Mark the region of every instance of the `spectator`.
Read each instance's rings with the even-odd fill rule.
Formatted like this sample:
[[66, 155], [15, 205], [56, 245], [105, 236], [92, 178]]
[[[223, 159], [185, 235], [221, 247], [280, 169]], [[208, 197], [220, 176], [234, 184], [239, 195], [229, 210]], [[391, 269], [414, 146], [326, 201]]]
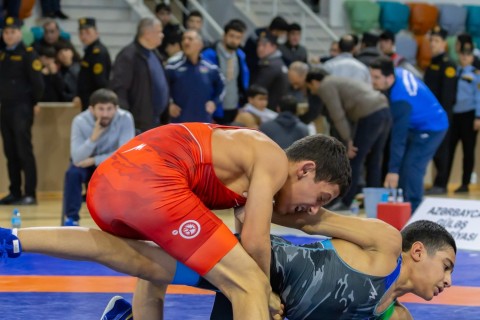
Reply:
[[39, 52], [40, 57], [39, 58], [42, 64], [42, 73], [45, 86], [44, 92], [41, 100], [39, 101], [46, 102], [62, 102], [63, 98], [64, 86], [63, 79], [59, 71], [59, 67], [56, 62], [56, 58], [55, 49], [52, 47], [44, 47], [40, 53]]
[[288, 70], [283, 61], [281, 52], [278, 50], [277, 37], [268, 31], [260, 35], [257, 46], [257, 55], [260, 59], [257, 67], [253, 75], [251, 83], [257, 85], [261, 86], [267, 89], [269, 94], [269, 99], [268, 108], [275, 111], [279, 101], [288, 91]]
[[351, 35], [345, 35], [340, 39], [339, 44], [340, 54], [333, 58], [327, 61], [324, 65], [324, 69], [332, 75], [347, 78], [359, 80], [369, 84], [371, 83], [370, 74], [368, 68], [361, 62], [354, 58], [354, 54], [356, 46], [355, 38]]
[[110, 87], [115, 91], [119, 98], [119, 103], [120, 107], [130, 111], [133, 115], [137, 132], [143, 132], [160, 125], [168, 123], [168, 118], [169, 88], [162, 62], [160, 55], [157, 49], [163, 40], [162, 25], [158, 20], [153, 18], [144, 18], [140, 20], [137, 29], [137, 33], [134, 41], [123, 49], [118, 55], [113, 66], [112, 76]]
[[76, 116], [72, 121], [70, 150], [71, 156], [71, 164], [65, 175], [63, 205], [64, 214], [66, 218], [64, 222], [65, 226], [79, 226], [79, 213], [82, 202], [82, 184], [87, 184], [97, 166], [107, 158], [122, 145], [134, 137], [135, 133], [133, 119], [132, 115], [128, 111], [119, 109], [117, 97], [114, 92], [107, 89], [99, 89], [91, 95], [89, 108]]
[[62, 12], [60, 2], [62, 0], [41, 0], [42, 15], [43, 17], [54, 18], [59, 18], [65, 20], [70, 18], [67, 15]]
[[373, 61], [377, 58], [381, 56], [382, 54], [378, 48], [377, 45], [379, 39], [378, 35], [371, 32], [365, 32], [362, 37], [361, 44], [361, 48], [359, 53], [354, 57], [358, 60], [363, 63], [367, 66]]
[[283, 97], [280, 101], [278, 109], [279, 114], [275, 119], [265, 122], [260, 125], [259, 130], [263, 132], [278, 144], [283, 149], [287, 148], [296, 141], [304, 137], [308, 136], [308, 127], [303, 123], [299, 119], [296, 115], [297, 109], [297, 100], [291, 94]]
[[389, 57], [393, 62], [395, 67], [400, 67], [409, 71], [420, 79], [424, 78], [421, 73], [401, 55], [395, 51], [395, 36], [392, 32], [387, 30], [380, 34], [378, 43], [380, 51], [385, 55]]
[[387, 175], [384, 183], [385, 187], [394, 188], [403, 188], [406, 201], [411, 201], [413, 213], [423, 199], [423, 181], [427, 166], [444, 137], [448, 126], [448, 119], [446, 113], [436, 98], [424, 83], [408, 71], [401, 68], [395, 69], [392, 61], [386, 58], [380, 58], [370, 65], [374, 89], [384, 91], [390, 102], [390, 108], [393, 118], [393, 123], [390, 146], [390, 155]]
[[[42, 65], [32, 47], [25, 48], [22, 42], [21, 22], [18, 18], [6, 17], [5, 26], [2, 32], [3, 39], [6, 44], [6, 50], [0, 53], [0, 125], [10, 182], [9, 194], [0, 200], [0, 204], [31, 205], [36, 204], [36, 187], [37, 179], [35, 159], [33, 151], [31, 130], [34, 118], [34, 107], [43, 95], [44, 84], [41, 72]], [[22, 171], [25, 181], [24, 193], [22, 196]]]
[[313, 61], [311, 62], [315, 64], [319, 62], [323, 64], [324, 63], [332, 59], [340, 54], [339, 43], [339, 42], [334, 40], [333, 42], [332, 40], [329, 50], [329, 55], [320, 58], [320, 61]]
[[170, 100], [169, 111], [172, 122], [212, 122], [212, 115], [220, 101], [223, 100], [224, 82], [223, 77], [218, 67], [208, 62], [202, 58], [200, 54], [203, 45], [201, 36], [199, 32], [195, 30], [188, 30], [183, 34], [182, 43], [184, 56], [180, 61], [166, 65], [166, 73], [169, 84], [171, 101]]
[[94, 18], [81, 18], [79, 21], [79, 36], [81, 41], [84, 46], [84, 55], [81, 64], [81, 68], [78, 79], [77, 91], [82, 104], [82, 111], [87, 109], [90, 95], [98, 89], [107, 87], [110, 74], [111, 64], [110, 56], [107, 48], [101, 43], [96, 26], [96, 22]]
[[262, 123], [273, 120], [277, 117], [277, 113], [267, 108], [268, 102], [268, 91], [264, 88], [257, 85], [251, 85], [247, 91], [247, 96], [248, 102], [239, 112], [237, 116], [234, 121], [234, 124], [251, 128], [257, 129]]
[[190, 30], [194, 30], [198, 31], [202, 38], [203, 44], [204, 47], [208, 47], [212, 46], [212, 42], [208, 38], [207, 40], [206, 36], [203, 31], [203, 16], [199, 11], [195, 10], [193, 10], [188, 15], [185, 23], [186, 29]]
[[448, 171], [450, 175], [456, 148], [459, 141], [462, 141], [463, 159], [463, 173], [460, 187], [455, 190], [455, 193], [468, 193], [470, 180], [474, 168], [475, 158], [475, 148], [478, 130], [480, 129], [480, 76], [477, 69], [473, 65], [474, 60], [473, 49], [473, 45], [464, 41], [459, 50], [459, 57], [460, 65], [458, 69], [458, 85], [456, 102], [453, 108], [453, 112], [451, 126], [451, 140]]
[[392, 121], [387, 99], [383, 94], [375, 90], [369, 85], [361, 81], [329, 75], [322, 69], [309, 70], [306, 80], [310, 93], [319, 95], [328, 112], [328, 117], [346, 146], [352, 169], [352, 180], [351, 187], [341, 200], [331, 207], [331, 210], [348, 210], [357, 192], [357, 186], [360, 180], [364, 165], [367, 169], [366, 186], [371, 187], [381, 187], [382, 154], [390, 131]]
[[169, 4], [161, 3], [156, 5], [155, 11], [156, 17], [159, 19], [162, 25], [163, 29], [164, 38], [161, 44], [158, 49], [161, 54], [166, 58], [170, 57], [166, 50], [166, 46], [171, 43], [171, 39], [178, 38], [181, 34], [180, 26], [177, 24], [173, 24], [171, 21], [172, 14], [171, 13], [171, 8]]
[[[54, 48], [59, 43], [63, 45], [70, 43], [71, 42], [61, 37], [60, 29], [58, 24], [55, 20], [51, 19], [46, 19], [43, 25], [43, 37], [40, 39], [35, 41], [33, 46], [37, 53], [41, 53], [44, 47]], [[76, 54], [76, 58], [79, 59], [78, 54]]]
[[[448, 34], [447, 31], [437, 26], [430, 32], [430, 45], [432, 52], [432, 60], [424, 75], [424, 82], [432, 92], [446, 112], [449, 119], [449, 123], [451, 123], [452, 112], [456, 97], [457, 83], [456, 67], [455, 63], [451, 60], [446, 52], [447, 45], [446, 38]], [[436, 170], [436, 175], [433, 186], [425, 192], [426, 194], [433, 195], [442, 194], [447, 192], [447, 186], [449, 175], [449, 157], [450, 151], [449, 149], [451, 144], [449, 130], [448, 130], [442, 143], [438, 148], [434, 157], [434, 162]]]
[[245, 95], [250, 79], [250, 74], [246, 62], [245, 53], [239, 48], [243, 39], [246, 27], [242, 20], [234, 19], [227, 23], [224, 28], [224, 35], [222, 41], [217, 42], [213, 47], [205, 49], [202, 53], [202, 57], [209, 62], [218, 66], [222, 73], [225, 79], [225, 95], [221, 104], [217, 106], [216, 110], [213, 116], [216, 122], [222, 124], [230, 124], [235, 118], [238, 112], [239, 107], [245, 100]]
[[289, 23], [282, 17], [278, 16], [273, 18], [269, 26], [256, 29], [254, 35], [248, 38], [245, 44], [244, 49], [247, 59], [247, 65], [251, 73], [253, 73], [257, 70], [259, 58], [257, 54], [257, 49], [258, 41], [261, 35], [268, 31], [277, 38], [277, 45], [281, 45], [286, 43], [287, 39], [287, 33], [289, 29]]
[[80, 70], [80, 63], [74, 59], [75, 53], [73, 46], [69, 43], [58, 43], [56, 46], [56, 58], [60, 66], [60, 74], [62, 77], [64, 85], [64, 89], [62, 95], [63, 101], [68, 102], [73, 102], [75, 97], [77, 97], [77, 89], [78, 77]]
[[183, 52], [181, 46], [182, 36], [181, 34], [167, 39], [165, 37], [161, 44], [165, 43], [165, 50], [168, 60], [167, 58], [167, 63], [173, 63], [177, 62], [182, 59], [183, 55]]
[[[461, 52], [461, 47], [466, 44], [468, 44], [473, 47], [475, 47], [474, 44], [473, 39], [471, 35], [467, 33], [462, 33], [457, 36], [457, 40], [455, 44], [457, 53]], [[478, 49], [474, 49], [473, 51], [474, 55], [474, 59], [473, 64], [472, 64], [475, 68], [480, 70], [480, 60], [478, 56]]]
[[296, 23], [291, 23], [289, 27], [287, 38], [287, 42], [284, 44], [279, 46], [279, 48], [282, 53], [282, 57], [287, 67], [292, 63], [296, 61], [299, 61], [307, 63], [307, 51], [305, 47], [300, 44], [302, 33], [302, 29], [300, 25]]

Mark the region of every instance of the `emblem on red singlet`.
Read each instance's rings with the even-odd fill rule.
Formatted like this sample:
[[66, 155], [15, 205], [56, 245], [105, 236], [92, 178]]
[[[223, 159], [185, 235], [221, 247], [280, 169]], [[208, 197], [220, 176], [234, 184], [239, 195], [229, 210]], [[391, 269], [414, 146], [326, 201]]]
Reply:
[[193, 220], [187, 220], [181, 224], [179, 230], [175, 230], [171, 233], [174, 235], [180, 234], [181, 237], [187, 239], [191, 239], [195, 238], [199, 234], [201, 230], [201, 226], [200, 225], [197, 221]]

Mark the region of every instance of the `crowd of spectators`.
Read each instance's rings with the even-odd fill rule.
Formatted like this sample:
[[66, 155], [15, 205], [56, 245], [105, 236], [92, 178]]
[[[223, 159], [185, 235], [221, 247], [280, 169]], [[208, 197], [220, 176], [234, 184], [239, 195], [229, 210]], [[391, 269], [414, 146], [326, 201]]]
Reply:
[[[409, 185], [402, 176], [402, 162], [412, 144], [419, 143], [413, 136], [438, 137], [439, 145], [421, 158], [428, 162], [433, 156], [438, 173], [431, 193], [445, 193], [456, 144], [462, 140], [464, 153], [462, 185], [455, 192], [468, 192], [468, 183], [473, 170], [476, 133], [480, 125], [480, 78], [472, 38], [467, 34], [458, 35], [456, 50], [461, 58], [458, 66], [448, 57], [445, 30], [436, 26], [429, 34], [433, 57], [427, 70], [418, 69], [395, 51], [395, 36], [390, 32], [365, 32], [362, 36], [347, 34], [332, 42], [328, 56], [312, 57], [301, 43], [303, 29], [297, 22], [275, 17], [268, 26], [258, 28], [249, 36], [245, 23], [238, 18], [225, 23], [223, 37], [212, 42], [205, 37], [202, 13], [191, 11], [181, 26], [172, 22], [172, 11], [169, 5], [162, 3], [157, 5], [155, 12], [158, 19], [144, 18], [139, 21], [135, 37], [119, 53], [112, 64], [108, 50], [101, 40], [101, 31], [93, 18], [86, 17], [78, 20], [79, 36], [84, 48], [83, 55], [77, 53], [68, 36], [63, 33], [60, 24], [52, 18], [68, 18], [59, 8], [59, 1], [42, 1], [43, 17], [43, 36], [28, 47], [23, 46], [20, 30], [22, 23], [17, 17], [6, 17], [2, 33], [5, 47], [0, 54], [0, 92], [2, 132], [11, 186], [9, 195], [0, 200], [1, 204], [19, 203], [36, 204], [36, 172], [31, 143], [31, 128], [35, 107], [39, 101], [58, 102], [72, 102], [81, 108], [83, 117], [93, 124], [100, 117], [91, 101], [98, 102], [98, 89], [109, 89], [100, 104], [115, 104], [133, 118], [135, 134], [172, 122], [213, 122], [260, 129], [285, 149], [294, 141], [315, 131], [311, 124], [324, 115], [330, 125], [327, 133], [343, 141], [349, 152], [354, 180], [351, 191], [336, 204], [336, 209], [347, 209], [361, 186], [404, 188], [406, 198], [416, 206], [424, 191]], [[434, 121], [434, 114], [417, 114], [418, 96], [399, 105], [407, 112], [390, 112], [398, 97], [393, 92], [397, 80], [412, 86], [404, 88], [406, 96], [419, 88], [432, 94], [426, 94], [435, 112], [445, 112], [450, 129], [407, 122], [407, 117], [420, 118], [427, 123]], [[68, 170], [85, 180], [89, 173], [74, 168], [79, 165], [74, 156], [78, 151], [78, 141], [72, 147], [72, 167]], [[95, 157], [94, 168], [101, 160], [95, 152], [103, 141], [97, 137], [98, 141], [87, 158]], [[73, 224], [78, 223], [78, 211], [68, 215]], [[423, 178], [426, 169], [421, 165], [415, 172]], [[308, 104], [307, 113], [299, 112], [299, 104]], [[88, 131], [83, 138], [86, 144], [93, 142]], [[21, 119], [26, 125], [10, 127], [13, 118], [16, 124]], [[25, 188], [21, 188], [21, 172], [25, 173]], [[417, 124], [419, 130], [411, 132]], [[387, 82], [379, 83], [379, 77]]]

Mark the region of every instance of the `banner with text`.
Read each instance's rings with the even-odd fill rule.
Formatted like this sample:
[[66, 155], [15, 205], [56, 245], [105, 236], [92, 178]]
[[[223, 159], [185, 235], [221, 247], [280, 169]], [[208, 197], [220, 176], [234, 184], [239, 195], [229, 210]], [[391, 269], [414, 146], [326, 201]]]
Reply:
[[445, 227], [453, 236], [459, 249], [480, 251], [480, 201], [470, 200], [464, 200], [440, 198], [426, 198], [415, 212], [407, 224], [420, 220], [429, 220], [437, 223]]

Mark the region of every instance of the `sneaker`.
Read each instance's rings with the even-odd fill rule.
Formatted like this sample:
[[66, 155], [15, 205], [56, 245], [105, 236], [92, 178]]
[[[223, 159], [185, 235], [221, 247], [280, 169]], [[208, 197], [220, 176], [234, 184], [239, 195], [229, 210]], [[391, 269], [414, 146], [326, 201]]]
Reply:
[[468, 185], [461, 185], [460, 187], [455, 190], [454, 189], [454, 193], [467, 193], [469, 192]]
[[65, 20], [69, 19], [69, 16], [68, 16], [63, 12], [60, 10], [56, 12], [55, 11], [54, 15], [59, 18], [63, 20]]
[[433, 187], [425, 191], [425, 195], [438, 195], [445, 194], [447, 193], [447, 189], [443, 187], [435, 186], [433, 186]]
[[21, 255], [22, 249], [20, 242], [17, 236], [17, 229], [12, 229], [0, 228], [0, 258], [4, 259], [9, 258], [16, 258]]
[[79, 226], [79, 222], [78, 220], [74, 220], [71, 218], [66, 218], [64, 222], [64, 226]]
[[35, 197], [30, 196], [26, 196], [22, 198], [12, 203], [12, 204], [17, 205], [37, 205], [37, 201]]
[[8, 195], [0, 199], [0, 205], [9, 205], [13, 204], [18, 201], [22, 199], [21, 197], [17, 197], [12, 194], [8, 194]]
[[131, 307], [130, 303], [120, 296], [114, 296], [109, 302], [105, 309], [103, 314], [100, 320], [133, 320], [132, 305]]

